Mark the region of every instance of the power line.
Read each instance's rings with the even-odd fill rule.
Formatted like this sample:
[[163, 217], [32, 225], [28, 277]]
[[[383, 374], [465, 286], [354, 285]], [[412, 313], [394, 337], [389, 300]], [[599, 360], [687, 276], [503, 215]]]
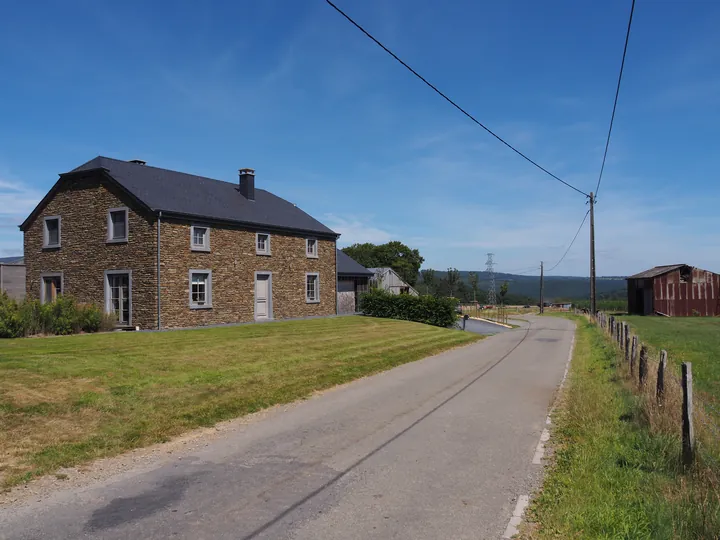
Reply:
[[475, 118], [446, 95], [401, 59], [373, 36], [338, 7], [330, 0], [326, 0], [328, 4], [332, 7], [358, 29], [397, 61], [428, 86], [472, 121], [513, 151], [542, 171], [551, 177], [586, 197], [590, 196], [589, 195], [560, 178], [543, 167], [510, 144]]
[[614, 101], [611, 118], [601, 167], [595, 193], [596, 197], [599, 189], [603, 173], [607, 155], [615, 116], [624, 68], [625, 60], [627, 51], [631, 28], [635, 4], [635, 0], [632, 0], [632, 2], [627, 30], [621, 64]]
[[585, 215], [573, 239], [565, 252], [562, 257], [553, 267], [545, 272], [549, 272], [555, 269], [565, 258], [572, 247], [586, 221], [590, 211], [588, 210]]
[[499, 271], [498, 273], [502, 274], [523, 275], [529, 273], [533, 271], [539, 270], [539, 266], [534, 266], [532, 267], [527, 267], [520, 269], [516, 270], [504, 271]]

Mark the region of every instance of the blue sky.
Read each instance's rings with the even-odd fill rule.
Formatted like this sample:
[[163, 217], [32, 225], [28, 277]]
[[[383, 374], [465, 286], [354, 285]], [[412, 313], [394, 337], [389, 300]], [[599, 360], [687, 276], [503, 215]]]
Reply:
[[[499, 270], [510, 271], [559, 260], [587, 209], [582, 197], [533, 168], [450, 107], [320, 0], [242, 2], [67, 2], [11, 3], [4, 8], [0, 28], [0, 256], [21, 253], [23, 240], [17, 226], [62, 173], [100, 154], [123, 159], [141, 158], [153, 165], [234, 181], [241, 166], [257, 169], [257, 185], [284, 196], [342, 234], [342, 243], [398, 239], [421, 250], [430, 268], [482, 269], [488, 251], [495, 252]], [[427, 0], [337, 0], [337, 5], [487, 125], [556, 174], [586, 191], [595, 188], [622, 50], [630, 1], [584, 2], [567, 1], [439, 2]], [[638, 0], [614, 132], [596, 214], [599, 275], [624, 275], [659, 264], [684, 262], [720, 272], [720, 236], [718, 232], [720, 138], [720, 3]], [[588, 275], [587, 228], [554, 274]]]

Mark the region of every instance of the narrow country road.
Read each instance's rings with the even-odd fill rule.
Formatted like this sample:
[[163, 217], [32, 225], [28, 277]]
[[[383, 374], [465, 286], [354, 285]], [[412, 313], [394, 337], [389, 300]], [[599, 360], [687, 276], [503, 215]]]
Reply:
[[479, 343], [415, 362], [328, 392], [294, 406], [275, 409], [260, 420], [247, 423], [194, 451], [157, 458], [154, 462], [83, 487], [58, 491], [43, 500], [0, 508], [0, 538], [19, 539], [131, 538], [234, 539], [456, 539], [501, 538], [520, 496], [528, 495], [538, 483], [542, 467], [532, 462], [556, 388], [562, 379], [573, 336], [573, 324], [565, 319], [528, 317], [529, 325], [498, 334]]

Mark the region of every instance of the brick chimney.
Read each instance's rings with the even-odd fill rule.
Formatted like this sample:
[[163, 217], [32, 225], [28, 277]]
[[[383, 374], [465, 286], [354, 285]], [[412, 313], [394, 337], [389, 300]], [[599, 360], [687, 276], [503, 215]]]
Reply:
[[239, 169], [239, 190], [242, 195], [249, 200], [255, 200], [255, 169], [245, 168], [243, 169]]

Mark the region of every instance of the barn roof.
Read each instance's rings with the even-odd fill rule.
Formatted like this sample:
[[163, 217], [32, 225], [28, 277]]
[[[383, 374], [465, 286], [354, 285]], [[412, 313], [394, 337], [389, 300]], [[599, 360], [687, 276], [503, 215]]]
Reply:
[[627, 279], [642, 279], [653, 278], [676, 270], [685, 267], [690, 266], [685, 264], [675, 264], [673, 265], [667, 265], [657, 266], [648, 270], [639, 273], [628, 277]]

